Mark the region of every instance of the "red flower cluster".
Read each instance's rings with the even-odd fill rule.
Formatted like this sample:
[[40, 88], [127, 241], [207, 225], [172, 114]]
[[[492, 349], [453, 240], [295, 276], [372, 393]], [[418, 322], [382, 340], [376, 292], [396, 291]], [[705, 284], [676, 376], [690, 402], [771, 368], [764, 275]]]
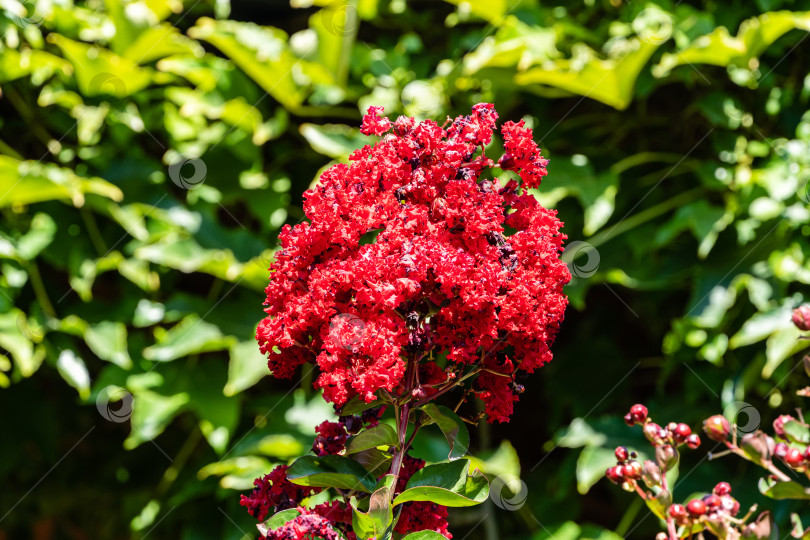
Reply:
[[[554, 211], [543, 208], [532, 195], [520, 189], [517, 179], [494, 179], [486, 170], [496, 167], [483, 150], [491, 141], [498, 116], [491, 104], [478, 104], [468, 116], [459, 116], [445, 129], [433, 122], [401, 117], [393, 122], [379, 116], [381, 109], [372, 107], [362, 121], [364, 134], [385, 135], [377, 144], [355, 151], [348, 164], [337, 164], [325, 172], [316, 187], [306, 192], [304, 210], [310, 221], [283, 229], [267, 292], [266, 317], [260, 324], [256, 336], [275, 376], [288, 378], [303, 362], [316, 362], [321, 372], [315, 385], [323, 389], [325, 398], [339, 407], [355, 394], [372, 403], [378, 390], [401, 392], [407, 357], [419, 362], [430, 351], [445, 354], [452, 367], [476, 364], [483, 369], [475, 391], [485, 400], [490, 421], [507, 421], [517, 398], [513, 377], [518, 370], [530, 372], [551, 360], [550, 346], [562, 320], [567, 301], [561, 287], [571, 278], [560, 256], [564, 234]], [[547, 165], [524, 123], [507, 122], [501, 129], [506, 151], [499, 168], [517, 172], [526, 187], [538, 187]], [[428, 370], [433, 388], [454, 376], [453, 369]], [[413, 389], [415, 395], [430, 395], [430, 388]]]
[[272, 510], [276, 512], [296, 507], [305, 498], [320, 491], [320, 488], [314, 488], [296, 485], [287, 480], [286, 472], [289, 466], [281, 465], [263, 477], [254, 480], [254, 491], [249, 495], [241, 495], [240, 505], [247, 507], [249, 513], [257, 519], [262, 522]]

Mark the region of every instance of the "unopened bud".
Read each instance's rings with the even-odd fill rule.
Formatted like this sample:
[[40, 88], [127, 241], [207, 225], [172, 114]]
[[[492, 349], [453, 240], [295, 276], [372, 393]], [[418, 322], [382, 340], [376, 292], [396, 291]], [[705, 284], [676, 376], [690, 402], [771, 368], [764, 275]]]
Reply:
[[653, 488], [661, 485], [662, 477], [662, 472], [659, 466], [651, 460], [646, 460], [643, 466], [642, 479], [648, 487]]
[[792, 314], [792, 322], [799, 330], [806, 331], [810, 331], [810, 304], [805, 304], [795, 309]]
[[659, 437], [659, 433], [661, 430], [660, 426], [652, 422], [646, 423], [643, 427], [643, 433], [647, 439], [651, 444], [656, 445], [661, 443], [661, 438]]
[[703, 429], [709, 438], [717, 442], [725, 442], [728, 438], [731, 429], [730, 424], [726, 418], [721, 415], [715, 415], [704, 421]]
[[677, 451], [672, 445], [667, 444], [656, 447], [655, 452], [656, 461], [662, 470], [669, 470], [678, 463], [679, 456]]
[[770, 461], [775, 449], [775, 443], [773, 439], [758, 429], [756, 432], [744, 435], [740, 442], [740, 447], [753, 462], [762, 463]]

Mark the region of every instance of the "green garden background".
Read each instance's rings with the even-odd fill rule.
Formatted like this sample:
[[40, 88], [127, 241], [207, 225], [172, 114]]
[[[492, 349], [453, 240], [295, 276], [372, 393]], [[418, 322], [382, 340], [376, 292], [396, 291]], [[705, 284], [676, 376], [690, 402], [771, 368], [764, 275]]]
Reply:
[[[386, 114], [443, 120], [482, 102], [494, 102], [503, 119], [527, 119], [550, 164], [538, 197], [564, 220], [573, 282], [566, 288], [571, 304], [554, 349], [556, 360], [528, 379], [511, 423], [474, 428], [473, 452], [487, 476], [519, 479], [501, 500], [450, 514], [451, 527], [457, 539], [652, 539], [660, 526], [641, 501], [602, 480], [617, 444], [644, 447], [620, 418], [632, 403], [644, 402], [657, 419], [692, 423], [719, 412], [762, 427], [799, 404], [795, 391], [808, 383], [799, 366], [803, 346], [789, 312], [810, 297], [810, 10], [809, 1], [465, 0], [136, 0], [0, 0], [0, 531], [0, 539], [255, 539], [255, 522], [237, 502], [255, 478], [309, 450], [314, 426], [331, 412], [314, 394], [309, 370], [291, 381], [272, 380], [253, 339], [278, 231], [303, 219], [302, 194], [325, 168], [372, 140], [359, 134], [360, 115], [370, 105], [384, 106]], [[807, 515], [807, 507], [764, 498], [755, 488], [759, 470], [733, 458], [705, 464], [710, 443], [684, 455], [677, 487], [680, 498], [727, 479], [743, 505], [771, 509], [785, 532], [791, 510]], [[440, 462], [445, 444], [438, 430], [415, 453]]]

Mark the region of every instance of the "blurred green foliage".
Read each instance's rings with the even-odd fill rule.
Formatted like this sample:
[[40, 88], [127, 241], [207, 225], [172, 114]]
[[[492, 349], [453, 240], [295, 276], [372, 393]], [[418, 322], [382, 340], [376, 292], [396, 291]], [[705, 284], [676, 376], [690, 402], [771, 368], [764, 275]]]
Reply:
[[[658, 526], [630, 497], [597, 482], [610, 462], [616, 441], [636, 446], [619, 416], [633, 401], [646, 400], [659, 420], [699, 421], [717, 411], [732, 415], [748, 402], [763, 425], [795, 404], [797, 353], [805, 346], [789, 322], [789, 310], [810, 296], [810, 71], [810, 2], [798, 0], [710, 1], [353, 0], [272, 2], [212, 0], [54, 0], [31, 2], [3, 0], [0, 4], [0, 401], [4, 411], [0, 457], [0, 538], [254, 538], [253, 521], [236, 503], [253, 478], [309, 449], [313, 425], [331, 413], [311, 392], [311, 372], [292, 382], [263, 380], [267, 368], [252, 340], [279, 227], [302, 219], [301, 195], [323, 169], [369, 141], [357, 131], [361, 111], [373, 103], [388, 113], [437, 118], [462, 113], [478, 101], [493, 101], [505, 119], [527, 118], [551, 163], [539, 196], [565, 220], [575, 279], [567, 289], [573, 303], [555, 349], [556, 360], [529, 380], [511, 425], [480, 427], [473, 447], [489, 475], [520, 475], [528, 487], [526, 504], [511, 512], [493, 506], [451, 514], [454, 532], [468, 538], [647, 538]], [[678, 488], [682, 496], [729, 479], [745, 506], [758, 502], [785, 524], [790, 507], [758, 496], [755, 470], [726, 461], [696, 469], [701, 451], [685, 456]], [[436, 462], [447, 454], [438, 430], [417, 452]]]

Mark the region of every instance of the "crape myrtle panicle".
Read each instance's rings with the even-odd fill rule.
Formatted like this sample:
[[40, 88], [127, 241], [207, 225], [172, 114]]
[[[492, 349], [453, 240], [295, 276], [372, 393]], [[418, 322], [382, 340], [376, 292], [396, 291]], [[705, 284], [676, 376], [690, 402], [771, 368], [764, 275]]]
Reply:
[[[283, 228], [267, 291], [266, 317], [258, 326], [257, 339], [275, 377], [288, 378], [304, 363], [316, 363], [320, 372], [314, 384], [338, 408], [356, 395], [368, 403], [380, 398], [380, 390], [400, 397], [405, 390], [404, 377], [409, 359], [418, 363], [419, 387], [410, 390], [416, 400], [427, 398], [469, 365], [481, 368], [471, 389], [485, 402], [488, 421], [508, 421], [518, 397], [517, 372], [530, 373], [552, 359], [550, 348], [568, 305], [562, 288], [571, 278], [560, 256], [565, 237], [555, 211], [544, 208], [527, 189], [539, 187], [547, 165], [524, 122], [506, 122], [499, 129], [505, 148], [497, 164], [484, 153], [495, 133], [498, 116], [492, 104], [481, 103], [443, 127], [432, 121], [400, 117], [394, 123], [381, 115], [382, 107], [371, 107], [363, 118], [362, 133], [382, 137], [376, 144], [354, 151], [348, 164], [336, 164], [323, 173], [318, 184], [304, 194], [306, 222]], [[434, 358], [446, 356], [447, 367], [437, 368]], [[493, 175], [498, 169], [512, 173]]]

